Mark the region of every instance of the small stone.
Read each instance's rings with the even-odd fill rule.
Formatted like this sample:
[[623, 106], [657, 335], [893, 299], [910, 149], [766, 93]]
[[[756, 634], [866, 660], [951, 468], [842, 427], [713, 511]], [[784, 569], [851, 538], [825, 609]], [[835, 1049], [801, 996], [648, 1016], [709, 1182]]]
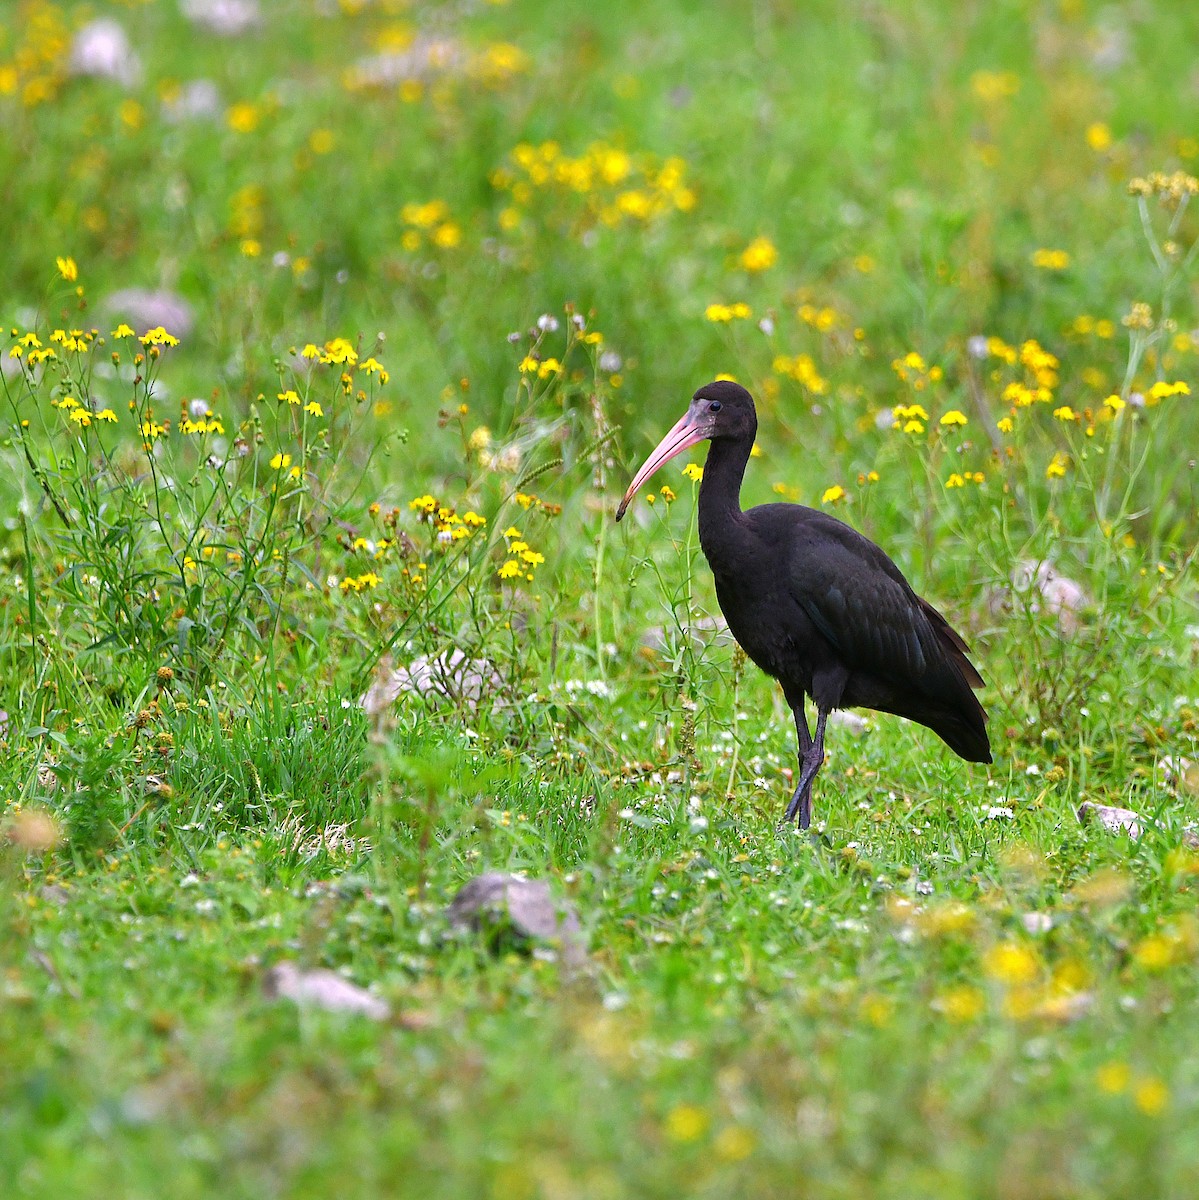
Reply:
[[1080, 823], [1085, 824], [1096, 820], [1106, 829], [1113, 832], [1124, 832], [1134, 839], [1139, 839], [1142, 832], [1142, 818], [1134, 811], [1119, 807], [1101, 805], [1088, 801], [1081, 804], [1077, 813]]
[[461, 888], [447, 908], [447, 916], [452, 926], [459, 929], [469, 928], [485, 932], [493, 943], [502, 942], [504, 932], [514, 933], [519, 944], [535, 940], [557, 943], [565, 962], [575, 966], [585, 959], [585, 942], [577, 913], [568, 902], [556, 900], [545, 880], [529, 880], [513, 874], [490, 871], [471, 880]]
[[333, 1012], [347, 1012], [362, 1015], [374, 1020], [385, 1020], [390, 1014], [390, 1008], [383, 1000], [332, 971], [321, 969], [304, 971], [296, 963], [284, 960], [276, 964], [267, 972], [263, 982], [264, 993], [271, 999], [287, 999], [301, 1007], [311, 1007]]

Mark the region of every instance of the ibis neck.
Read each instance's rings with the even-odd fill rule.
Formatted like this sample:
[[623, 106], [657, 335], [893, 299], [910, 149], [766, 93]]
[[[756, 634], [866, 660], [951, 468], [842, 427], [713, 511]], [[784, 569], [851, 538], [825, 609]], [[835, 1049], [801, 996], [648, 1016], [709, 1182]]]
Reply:
[[700, 538], [706, 555], [711, 559], [708, 547], [720, 541], [723, 534], [739, 523], [742, 514], [739, 495], [745, 470], [752, 449], [753, 439], [747, 440], [715, 440], [711, 442], [699, 491], [698, 512]]

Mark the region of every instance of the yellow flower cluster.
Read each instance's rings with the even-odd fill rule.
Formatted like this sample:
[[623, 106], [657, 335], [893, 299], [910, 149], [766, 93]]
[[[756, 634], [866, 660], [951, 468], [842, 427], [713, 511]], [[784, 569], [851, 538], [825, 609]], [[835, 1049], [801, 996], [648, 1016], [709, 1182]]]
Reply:
[[561, 363], [557, 358], [551, 357], [544, 360], [539, 360], [531, 355], [527, 355], [519, 365], [520, 373], [528, 375], [535, 375], [540, 379], [544, 380], [560, 374], [563, 368]]
[[928, 413], [919, 403], [910, 405], [898, 405], [892, 408], [892, 428], [902, 428], [903, 432], [913, 434], [920, 434], [925, 432], [925, 423], [930, 419]]
[[819, 373], [812, 358], [808, 354], [801, 354], [794, 356], [779, 355], [775, 357], [772, 364], [772, 369], [776, 374], [786, 376], [794, 380], [811, 393], [817, 395], [824, 394], [827, 389], [827, 382]]
[[1080, 337], [1093, 336], [1103, 339], [1109, 339], [1114, 336], [1116, 329], [1115, 323], [1108, 319], [1097, 319], [1087, 314], [1081, 314], [1073, 320], [1068, 331]]
[[[352, 371], [356, 369], [360, 375], [377, 376], [380, 384], [386, 384], [390, 377], [383, 364], [372, 356], [360, 361], [355, 345], [344, 337], [334, 337], [320, 346], [314, 343], [307, 343], [299, 353], [304, 359], [324, 365], [339, 366], [343, 368], [340, 380], [343, 392], [348, 396], [354, 387]], [[299, 404], [301, 398], [293, 389], [278, 393], [278, 398], [290, 404]], [[312, 416], [324, 416], [320, 403], [310, 402], [303, 408]], [[366, 400], [366, 392], [360, 389], [357, 394], [358, 400]]]
[[147, 330], [138, 340], [144, 345], [150, 347], [157, 347], [164, 346], [173, 347], [179, 345], [179, 339], [168, 333], [162, 325]]
[[938, 365], [928, 366], [920, 353], [913, 351], [892, 361], [892, 368], [901, 381], [909, 384], [917, 391], [922, 391], [931, 383], [939, 382], [943, 376], [943, 369]]
[[1070, 264], [1071, 259], [1069, 253], [1060, 249], [1038, 248], [1031, 256], [1032, 265], [1040, 269], [1055, 271], [1065, 270]]
[[51, 401], [51, 405], [60, 409], [67, 417], [69, 421], [82, 429], [90, 427], [93, 423], [102, 422], [117, 423], [116, 413], [110, 408], [94, 411], [83, 407], [75, 397], [69, 395], [65, 395], [59, 399]]
[[477, 530], [487, 524], [487, 519], [471, 509], [459, 515], [452, 506], [443, 504], [430, 494], [424, 494], [409, 501], [409, 509], [418, 513], [422, 521], [431, 524], [435, 530], [438, 543], [448, 545], [467, 539]]
[[497, 190], [509, 194], [514, 208], [501, 215], [501, 225], [513, 229], [521, 220], [521, 210], [529, 207], [538, 193], [582, 198], [589, 225], [593, 221], [612, 228], [628, 222], [647, 223], [676, 211], [689, 212], [696, 203], [695, 193], [686, 183], [686, 165], [681, 158], [670, 157], [660, 161], [649, 154], [632, 154], [618, 146], [601, 140], [593, 143], [577, 158], [564, 153], [558, 142], [548, 141], [541, 144], [520, 143], [509, 154], [507, 164], [492, 173], [490, 182]]
[[971, 77], [970, 82], [971, 90], [977, 98], [985, 103], [996, 103], [1015, 95], [1020, 89], [1020, 77], [1011, 71], [977, 70]]
[[1177, 206], [1183, 198], [1199, 194], [1199, 179], [1183, 171], [1179, 170], [1169, 174], [1162, 172], [1153, 172], [1146, 177], [1135, 177], [1128, 183], [1128, 190], [1131, 195], [1142, 197], [1156, 196], [1169, 207]]
[[820, 332], [827, 332], [840, 322], [842, 316], [834, 308], [827, 306], [821, 307], [808, 303], [804, 303], [797, 309], [797, 316], [806, 324], [816, 329]]
[[496, 42], [487, 46], [470, 60], [468, 71], [471, 76], [491, 88], [501, 87], [517, 76], [529, 70], [531, 60], [525, 52], [512, 43]]
[[72, 30], [65, 12], [58, 5], [41, 0], [31, 0], [19, 7], [19, 18], [9, 22], [8, 36], [14, 40], [5, 44], [11, 48], [11, 57], [0, 64], [0, 96], [19, 96], [22, 103], [31, 108], [54, 99], [67, 79], [72, 40]]
[[758, 236], [750, 242], [738, 257], [738, 263], [745, 270], [752, 273], [757, 273], [767, 270], [777, 262], [778, 252], [773, 242], [765, 236]]
[[425, 237], [434, 246], [440, 249], [453, 249], [462, 242], [462, 228], [451, 216], [449, 208], [444, 200], [435, 199], [424, 203], [411, 202], [404, 205], [399, 215], [405, 229], [401, 237], [401, 244], [405, 250], [414, 251], [423, 246]]
[[752, 317], [752, 311], [747, 303], [740, 302], [729, 304], [714, 303], [706, 306], [704, 314], [706, 320], [716, 323], [726, 323], [736, 320], [743, 320]]
[[225, 434], [225, 429], [220, 418], [207, 411], [203, 416], [193, 419], [187, 415], [182, 416], [179, 425], [180, 432], [186, 435], [194, 435], [210, 433], [221, 435]]
[[[1053, 389], [1058, 383], [1059, 360], [1034, 340], [1025, 341], [1018, 352], [997, 339], [988, 339], [989, 351], [1010, 364], [1018, 360], [1025, 370], [1025, 379], [1013, 381], [1006, 385], [1002, 393], [1002, 399], [1016, 408], [1028, 407], [1035, 403], [1048, 403], [1053, 401]], [[997, 343], [997, 352], [989, 350], [992, 342]]]
[[94, 329], [87, 331], [75, 329], [68, 331], [61, 329], [55, 329], [50, 336], [50, 341], [59, 344], [65, 351], [81, 353], [89, 349], [98, 335], [98, 331]]
[[846, 498], [847, 494], [844, 488], [840, 485], [832, 485], [822, 493], [821, 504], [834, 504], [842, 501]]
[[1177, 381], [1170, 383], [1163, 381], [1158, 381], [1151, 386], [1145, 394], [1147, 403], [1154, 404], [1165, 398], [1177, 395], [1190, 395], [1190, 388], [1185, 382]]
[[1111, 1061], [1100, 1066], [1095, 1073], [1095, 1081], [1101, 1092], [1114, 1096], [1130, 1091], [1133, 1103], [1144, 1115], [1153, 1117], [1161, 1114], [1168, 1106], [1170, 1098], [1169, 1088], [1163, 1081], [1154, 1076], [1143, 1076], [1135, 1080], [1128, 1064], [1120, 1061]]
[[532, 549], [524, 539], [521, 531], [514, 526], [510, 526], [503, 534], [506, 542], [507, 559], [500, 567], [497, 573], [500, 579], [507, 581], [522, 577], [529, 582], [534, 581], [534, 570], [545, 562], [544, 556]]
[[982, 472], [966, 472], [964, 475], [956, 472], [950, 474], [945, 484], [946, 489], [950, 489], [963, 487], [968, 483], [973, 483], [979, 485], [985, 483], [985, 477]]
[[373, 571], [369, 571], [357, 576], [348, 576], [340, 580], [338, 587], [344, 593], [351, 591], [357, 593], [367, 589], [372, 589], [378, 586], [381, 581], [380, 575]]

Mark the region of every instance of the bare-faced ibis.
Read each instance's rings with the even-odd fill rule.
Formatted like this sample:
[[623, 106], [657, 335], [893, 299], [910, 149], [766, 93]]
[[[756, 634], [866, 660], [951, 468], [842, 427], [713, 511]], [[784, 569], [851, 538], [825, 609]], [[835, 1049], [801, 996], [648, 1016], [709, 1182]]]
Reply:
[[[667, 461], [705, 439], [711, 442], [699, 491], [698, 523], [701, 546], [714, 575], [718, 601], [731, 632], [750, 659], [780, 683], [794, 716], [799, 745], [799, 778], [783, 821], [810, 827], [812, 783], [823, 762], [826, 720], [834, 708], [861, 707], [895, 714], [930, 727], [964, 760], [991, 763], [985, 712], [972, 691], [984, 682], [968, 658], [966, 643], [935, 608], [917, 595], [887, 553], [849, 526], [823, 512], [795, 504], [773, 503], [742, 511], [738, 495], [757, 432], [756, 410], [750, 392], [732, 381], [716, 381], [697, 390], [688, 409], [638, 470], [616, 513], [619, 521], [639, 487]], [[805, 695], [812, 699], [818, 711], [814, 738], [806, 722]]]

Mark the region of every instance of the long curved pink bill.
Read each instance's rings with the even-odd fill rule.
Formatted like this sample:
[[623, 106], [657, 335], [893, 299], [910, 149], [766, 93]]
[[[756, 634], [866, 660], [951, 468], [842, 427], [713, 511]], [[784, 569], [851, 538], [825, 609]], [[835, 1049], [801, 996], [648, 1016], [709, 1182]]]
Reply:
[[710, 434], [705, 428], [694, 421], [692, 414], [688, 412], [673, 426], [646, 460], [634, 477], [616, 513], [616, 520], [620, 521], [632, 499], [643, 483], [665, 463], [683, 451], [706, 439]]

